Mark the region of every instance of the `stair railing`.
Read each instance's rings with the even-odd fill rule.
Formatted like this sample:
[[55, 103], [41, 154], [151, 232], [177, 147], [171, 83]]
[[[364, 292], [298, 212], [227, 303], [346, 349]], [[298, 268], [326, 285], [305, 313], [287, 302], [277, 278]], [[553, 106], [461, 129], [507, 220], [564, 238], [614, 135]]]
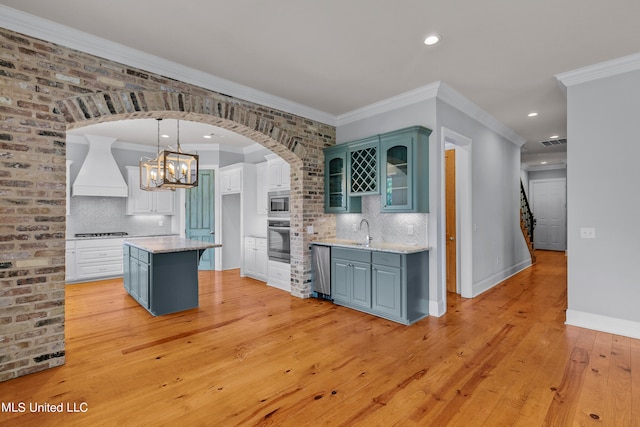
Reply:
[[530, 238], [533, 242], [533, 234], [536, 222], [529, 204], [524, 188], [522, 181], [521, 180], [520, 190], [521, 218]]

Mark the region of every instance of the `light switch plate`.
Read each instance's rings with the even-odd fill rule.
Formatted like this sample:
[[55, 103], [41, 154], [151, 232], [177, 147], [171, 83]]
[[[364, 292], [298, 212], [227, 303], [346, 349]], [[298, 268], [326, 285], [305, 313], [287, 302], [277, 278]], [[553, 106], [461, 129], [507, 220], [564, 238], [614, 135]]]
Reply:
[[581, 238], [585, 239], [589, 238], [590, 239], [595, 239], [595, 228], [586, 228], [584, 227], [580, 229], [580, 234]]

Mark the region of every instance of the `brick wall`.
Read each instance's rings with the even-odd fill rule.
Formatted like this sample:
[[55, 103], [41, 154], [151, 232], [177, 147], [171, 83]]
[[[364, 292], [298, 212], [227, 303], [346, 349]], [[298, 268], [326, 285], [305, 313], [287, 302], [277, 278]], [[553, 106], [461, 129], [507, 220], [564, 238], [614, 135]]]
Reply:
[[[308, 298], [310, 292], [310, 259], [309, 242], [315, 238], [331, 237], [335, 231], [335, 217], [323, 214], [323, 147], [335, 144], [335, 128], [327, 125], [204, 89], [6, 30], [0, 28], [0, 381], [6, 380], [63, 364], [65, 359], [64, 324], [65, 205], [65, 138], [66, 130], [104, 121], [149, 117], [173, 118], [210, 123], [247, 136], [270, 149], [291, 164], [292, 225], [292, 295]], [[306, 232], [308, 226], [313, 226], [315, 235], [310, 237]]]

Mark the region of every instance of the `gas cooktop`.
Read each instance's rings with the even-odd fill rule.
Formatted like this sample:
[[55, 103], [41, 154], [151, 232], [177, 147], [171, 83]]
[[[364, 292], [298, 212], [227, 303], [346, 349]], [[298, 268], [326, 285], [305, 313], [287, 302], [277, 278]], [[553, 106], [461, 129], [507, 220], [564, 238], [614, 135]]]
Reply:
[[121, 237], [126, 236], [129, 234], [126, 232], [102, 232], [98, 233], [78, 233], [74, 235], [74, 236], [78, 238], [95, 237]]

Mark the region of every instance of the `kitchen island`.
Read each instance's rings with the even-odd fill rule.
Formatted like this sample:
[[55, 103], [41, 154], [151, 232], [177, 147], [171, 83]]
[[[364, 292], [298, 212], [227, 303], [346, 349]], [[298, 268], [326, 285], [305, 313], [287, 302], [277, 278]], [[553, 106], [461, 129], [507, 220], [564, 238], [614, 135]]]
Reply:
[[200, 258], [205, 250], [223, 246], [218, 244], [187, 239], [175, 236], [138, 238], [124, 240], [123, 248], [124, 288], [134, 299], [154, 316], [167, 314], [190, 309], [198, 307], [198, 266]]

